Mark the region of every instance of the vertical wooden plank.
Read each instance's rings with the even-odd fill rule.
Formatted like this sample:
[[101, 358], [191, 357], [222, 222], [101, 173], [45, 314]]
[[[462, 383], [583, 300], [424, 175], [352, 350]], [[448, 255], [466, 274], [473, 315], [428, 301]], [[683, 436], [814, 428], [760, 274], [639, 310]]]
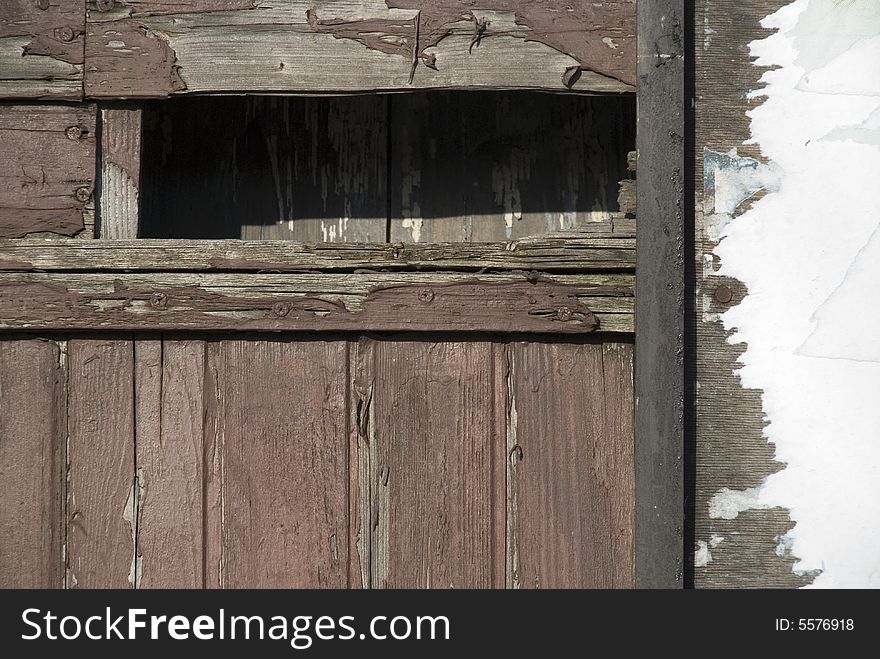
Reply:
[[52, 341], [3, 339], [0, 343], [0, 503], [0, 588], [60, 588], [63, 583], [63, 506], [66, 415], [65, 367], [58, 344]]
[[133, 341], [121, 338], [75, 339], [69, 341], [69, 422], [67, 528], [68, 586], [91, 588], [127, 588], [137, 585], [136, 531], [139, 491], [135, 477], [133, 358]]
[[142, 126], [142, 112], [140, 108], [128, 107], [102, 107], [101, 112], [101, 177], [99, 212], [99, 236], [103, 239], [131, 239], [138, 238], [140, 170]]
[[638, 293], [636, 300], [636, 362], [635, 366], [636, 428], [636, 586], [652, 588], [682, 587], [684, 497], [682, 461], [684, 441], [685, 221], [685, 183], [687, 176], [684, 159], [685, 125], [685, 3], [681, 0], [658, 0], [637, 3], [638, 27], [638, 113], [637, 149], [639, 162], [637, 244]]
[[[596, 588], [611, 587], [625, 578], [626, 570], [631, 568], [631, 559], [619, 566], [614, 562], [625, 557], [625, 543], [618, 548], [619, 517], [624, 517], [632, 502], [631, 480], [632, 464], [626, 462], [626, 455], [615, 456], [616, 444], [627, 441], [621, 435], [627, 428], [618, 417], [625, 403], [612, 400], [608, 410], [607, 396], [625, 394], [626, 385], [616, 383], [606, 389], [602, 344], [594, 342], [580, 344], [519, 342], [512, 346], [514, 369], [513, 393], [516, 416], [515, 442], [509, 458], [516, 462], [512, 519], [514, 543], [514, 587], [533, 588], [575, 587]], [[613, 503], [614, 498], [629, 498], [623, 503]]]
[[223, 426], [220, 415], [221, 388], [220, 375], [222, 370], [221, 355], [222, 341], [206, 341], [204, 361], [205, 366], [204, 381], [203, 465], [204, 473], [203, 535], [204, 563], [203, 588], [218, 588], [222, 587], [223, 553]]
[[503, 427], [498, 427], [495, 408], [496, 362], [493, 343], [485, 341], [384, 341], [377, 344], [374, 401], [377, 479], [373, 484], [373, 587], [503, 587], [503, 507], [498, 507], [503, 494]]
[[387, 218], [387, 155], [386, 100], [378, 96], [323, 98], [264, 97], [176, 99], [166, 104], [146, 106], [142, 202], [142, 236], [150, 237], [279, 239], [337, 242], [385, 242]]
[[349, 578], [348, 444], [346, 399], [347, 379], [347, 343], [343, 340], [281, 340], [231, 340], [221, 343], [219, 421], [222, 426], [223, 458], [223, 528], [222, 585], [226, 587], [347, 587]]
[[195, 588], [204, 585], [203, 522], [204, 450], [203, 446], [205, 343], [199, 340], [172, 339], [168, 340], [138, 340], [135, 351], [137, 420], [137, 471], [142, 490], [138, 514], [137, 537], [141, 565], [139, 586], [145, 588]]
[[467, 242], [496, 241], [582, 228], [595, 221], [608, 220], [617, 208], [618, 181], [626, 174], [626, 153], [635, 147], [635, 106], [633, 97], [604, 98], [501, 92], [409, 94], [392, 97], [391, 124], [391, 242]]

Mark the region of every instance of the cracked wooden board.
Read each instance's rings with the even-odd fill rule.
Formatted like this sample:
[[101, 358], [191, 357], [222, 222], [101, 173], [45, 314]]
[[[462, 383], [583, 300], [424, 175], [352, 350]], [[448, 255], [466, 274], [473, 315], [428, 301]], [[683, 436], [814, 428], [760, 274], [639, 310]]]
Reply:
[[88, 0], [85, 95], [96, 98], [157, 98], [184, 92], [266, 92], [301, 93], [395, 91], [423, 88], [464, 89], [529, 89], [621, 93], [635, 90], [635, 3], [631, 0], [611, 0], [601, 3], [531, 3], [508, 0], [490, 0], [464, 8], [459, 3], [418, 0], [342, 0], [274, 2], [255, 0], [181, 0], [171, 3], [148, 0], [119, 0], [110, 3]]
[[94, 221], [94, 205], [93, 196], [96, 173], [96, 109], [94, 105], [21, 105], [1, 104], [0, 109], [0, 238], [14, 238], [35, 234], [91, 237]]
[[219, 330], [424, 331], [470, 331], [580, 334], [594, 332], [632, 332], [633, 276], [628, 274], [558, 275], [471, 275], [467, 273], [329, 274], [317, 278], [312, 275], [225, 274], [71, 274], [12, 273], [0, 275], [0, 329], [83, 330]]
[[85, 35], [85, 0], [4, 0], [0, 5], [0, 99], [31, 99], [80, 100], [83, 94], [83, 70]]

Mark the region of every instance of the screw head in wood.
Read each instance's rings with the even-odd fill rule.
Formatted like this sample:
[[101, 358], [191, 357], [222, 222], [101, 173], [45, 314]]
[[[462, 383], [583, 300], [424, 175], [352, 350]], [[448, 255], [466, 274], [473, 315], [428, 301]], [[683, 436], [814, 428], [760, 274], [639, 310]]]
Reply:
[[113, 8], [114, 4], [114, 0], [96, 0], [96, 6], [98, 10], [104, 12], [108, 11]]
[[49, 0], [35, 0], [34, 5], [37, 9], [44, 11], [48, 9], [50, 5]]
[[90, 199], [92, 195], [92, 190], [88, 187], [84, 186], [76, 189], [75, 195], [76, 199], [81, 202], [85, 203]]
[[724, 285], [719, 285], [714, 292], [714, 297], [716, 301], [722, 304], [727, 304], [732, 301], [733, 296], [733, 292], [728, 286]]
[[149, 302], [150, 306], [154, 308], [163, 308], [167, 306], [168, 299], [166, 294], [159, 292], [151, 295]]
[[71, 126], [65, 129], [65, 134], [69, 140], [78, 140], [82, 138], [84, 131], [81, 126]]
[[272, 308], [272, 312], [275, 316], [280, 317], [284, 317], [289, 313], [290, 309], [290, 305], [283, 302], [279, 302], [274, 304]]
[[573, 316], [572, 310], [568, 307], [563, 306], [558, 309], [557, 315], [558, 319], [562, 321], [566, 321], [570, 320]]
[[419, 291], [418, 296], [419, 301], [425, 304], [429, 304], [434, 300], [435, 296], [434, 291], [430, 288], [426, 288]]
[[67, 26], [63, 26], [55, 30], [55, 37], [59, 40], [63, 42], [71, 42], [75, 37], [75, 32], [71, 27]]

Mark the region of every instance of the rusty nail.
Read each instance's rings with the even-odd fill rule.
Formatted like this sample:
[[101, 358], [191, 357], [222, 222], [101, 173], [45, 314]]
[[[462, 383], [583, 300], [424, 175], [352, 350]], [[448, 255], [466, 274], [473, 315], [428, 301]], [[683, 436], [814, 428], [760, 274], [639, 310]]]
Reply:
[[106, 12], [113, 8], [114, 4], [114, 0], [97, 0], [96, 5], [99, 11]]
[[34, 4], [36, 8], [44, 11], [48, 9], [50, 5], [49, 0], [35, 0]]
[[167, 295], [161, 292], [152, 294], [149, 302], [152, 307], [157, 308], [164, 308], [167, 304]]
[[79, 140], [83, 135], [83, 128], [79, 126], [71, 126], [65, 129], [65, 133], [68, 139], [75, 140]]
[[571, 319], [573, 315], [572, 310], [568, 307], [563, 306], [558, 309], [557, 315], [560, 321], [567, 321]]
[[84, 186], [76, 189], [75, 195], [76, 199], [81, 202], [87, 202], [91, 198], [92, 192], [90, 188]]
[[65, 42], [70, 42], [74, 40], [75, 34], [74, 30], [66, 25], [55, 30], [55, 35], [58, 40]]
[[714, 292], [714, 297], [716, 301], [722, 304], [727, 304], [732, 300], [733, 296], [733, 292], [728, 286], [724, 285], [719, 285]]
[[435, 296], [434, 291], [430, 288], [426, 288], [419, 291], [418, 296], [419, 301], [423, 303], [427, 304], [432, 302]]
[[279, 302], [274, 304], [272, 308], [272, 312], [275, 316], [279, 317], [283, 317], [287, 315], [290, 311], [290, 307], [287, 303]]

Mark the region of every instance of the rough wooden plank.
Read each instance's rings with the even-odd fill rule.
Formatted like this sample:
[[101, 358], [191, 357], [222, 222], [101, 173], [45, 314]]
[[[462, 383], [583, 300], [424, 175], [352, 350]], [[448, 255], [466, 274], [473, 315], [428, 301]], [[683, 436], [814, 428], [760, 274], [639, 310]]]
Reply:
[[328, 274], [321, 277], [298, 274], [88, 274], [9, 273], [0, 275], [0, 329], [267, 330], [376, 331], [480, 331], [582, 334], [597, 331], [632, 331], [632, 274], [555, 275], [519, 274], [473, 276], [466, 273]]
[[95, 174], [95, 132], [96, 110], [93, 105], [0, 105], [0, 237], [11, 238], [42, 232], [72, 236], [83, 232], [91, 205]]
[[143, 237], [281, 239], [339, 242], [381, 242], [386, 239], [387, 203], [387, 100], [374, 96], [315, 98], [274, 97], [192, 98], [147, 106], [144, 164]]
[[[696, 588], [769, 587], [793, 588], [809, 584], [813, 576], [792, 572], [796, 558], [786, 551], [779, 551], [779, 540], [794, 526], [787, 509], [747, 510], [732, 519], [711, 518], [708, 503], [720, 489], [745, 490], [756, 487], [782, 466], [774, 459], [774, 447], [764, 438], [764, 417], [760, 390], [743, 388], [738, 375], [740, 357], [746, 346], [731, 341], [718, 316], [745, 297], [745, 287], [738, 281], [714, 274], [722, 263], [713, 253], [721, 221], [727, 221], [716, 208], [715, 167], [724, 167], [725, 162], [711, 162], [713, 154], [728, 154], [734, 147], [739, 155], [764, 162], [757, 144], [746, 143], [751, 137], [748, 112], [765, 99], [750, 93], [762, 86], [760, 79], [768, 69], [754, 65], [748, 44], [771, 34], [759, 25], [762, 19], [788, 3], [783, 0], [744, 0], [732, 11], [729, 3], [718, 0], [701, 0], [695, 4], [695, 22], [706, 34], [695, 42], [696, 111], [695, 116], [694, 171], [699, 174], [695, 192], [695, 233], [694, 256], [696, 285], [694, 319], [695, 363], [695, 428], [693, 476], [693, 537], [686, 549]], [[693, 568], [693, 555], [701, 541], [711, 548], [712, 561]], [[731, 297], [727, 303], [717, 300], [714, 293], [720, 285], [729, 288]]]
[[377, 343], [373, 399], [377, 445], [378, 479], [371, 485], [379, 491], [373, 497], [373, 587], [473, 588], [503, 587], [504, 511], [497, 505], [504, 486], [503, 427], [496, 424], [494, 344], [490, 342], [445, 340], [441, 342], [391, 341]]
[[436, 94], [397, 95], [391, 98], [391, 240], [407, 242], [486, 242], [579, 229], [607, 220], [617, 211], [618, 182], [626, 173], [626, 155], [635, 145], [635, 99], [631, 97], [607, 98], [514, 93]]
[[638, 155], [640, 166], [638, 191], [637, 262], [639, 293], [636, 314], [636, 455], [636, 583], [637, 587], [668, 588], [683, 586], [683, 534], [684, 518], [683, 457], [684, 441], [685, 219], [684, 188], [686, 176], [684, 161], [685, 121], [685, 7], [682, 0], [659, 0], [637, 4], [639, 34], [638, 57], [639, 90]]
[[500, 271], [504, 270], [567, 271], [633, 271], [635, 263], [635, 241], [629, 237], [619, 237], [609, 234], [571, 233], [494, 243], [384, 244], [334, 244], [224, 240], [207, 242], [194, 240], [118, 240], [109, 245], [98, 241], [77, 241], [33, 239], [0, 240], [0, 271], [142, 271], [176, 271], [295, 272], [299, 271], [352, 272], [367, 269], [380, 269], [384, 271], [415, 270]]
[[60, 588], [64, 581], [63, 556], [64, 530], [63, 514], [66, 413], [65, 364], [58, 344], [52, 340], [14, 339], [0, 341], [0, 502], [0, 588]]
[[[513, 533], [513, 586], [525, 588], [628, 586], [625, 576], [632, 566], [619, 536], [632, 528], [620, 528], [627, 520], [624, 511], [632, 505], [632, 464], [624, 453], [615, 462], [607, 442], [616, 445], [626, 442], [617, 413], [628, 407], [625, 401], [612, 401], [613, 409], [607, 408], [607, 394], [624, 394], [627, 388], [613, 389], [626, 374], [613, 370], [608, 375], [618, 379], [606, 393], [602, 343], [516, 343], [511, 345], [514, 377], [512, 381], [516, 426], [509, 459], [515, 462]], [[630, 501], [614, 503], [617, 498]]]
[[67, 587], [102, 588], [129, 588], [137, 585], [138, 563], [136, 550], [137, 516], [140, 494], [135, 469], [133, 371], [133, 341], [121, 338], [73, 339], [68, 342], [69, 381], [67, 540]]
[[4, 0], [0, 6], [0, 98], [32, 98], [77, 100], [82, 98], [84, 45], [85, 41], [85, 0]]
[[182, 0], [173, 3], [144, 0], [125, 0], [106, 11], [96, 0], [89, 0], [85, 93], [91, 97], [160, 97], [183, 92], [275, 92], [298, 93], [408, 90], [416, 88], [509, 88], [615, 92], [632, 91], [635, 80], [635, 10], [633, 0], [614, 0], [601, 3], [523, 2], [516, 0], [487, 0], [480, 6], [461, 7], [460, 3], [417, 0], [355, 0], [268, 2], [253, 0]]
[[100, 224], [100, 239], [133, 239], [138, 237], [139, 215], [139, 199], [142, 123], [142, 112], [139, 108], [127, 107], [103, 107], [101, 111], [101, 178], [99, 214]]
[[347, 382], [347, 341], [274, 340], [224, 340], [220, 353], [220, 418], [223, 447], [223, 587], [346, 587], [348, 583], [348, 449], [346, 396]]
[[137, 541], [140, 564], [138, 584], [143, 588], [198, 588], [204, 584], [203, 512], [204, 458], [203, 434], [204, 410], [205, 341], [200, 340], [172, 339], [161, 340], [139, 339], [135, 345], [135, 387], [137, 430], [136, 443], [138, 480], [141, 488], [137, 529]]

